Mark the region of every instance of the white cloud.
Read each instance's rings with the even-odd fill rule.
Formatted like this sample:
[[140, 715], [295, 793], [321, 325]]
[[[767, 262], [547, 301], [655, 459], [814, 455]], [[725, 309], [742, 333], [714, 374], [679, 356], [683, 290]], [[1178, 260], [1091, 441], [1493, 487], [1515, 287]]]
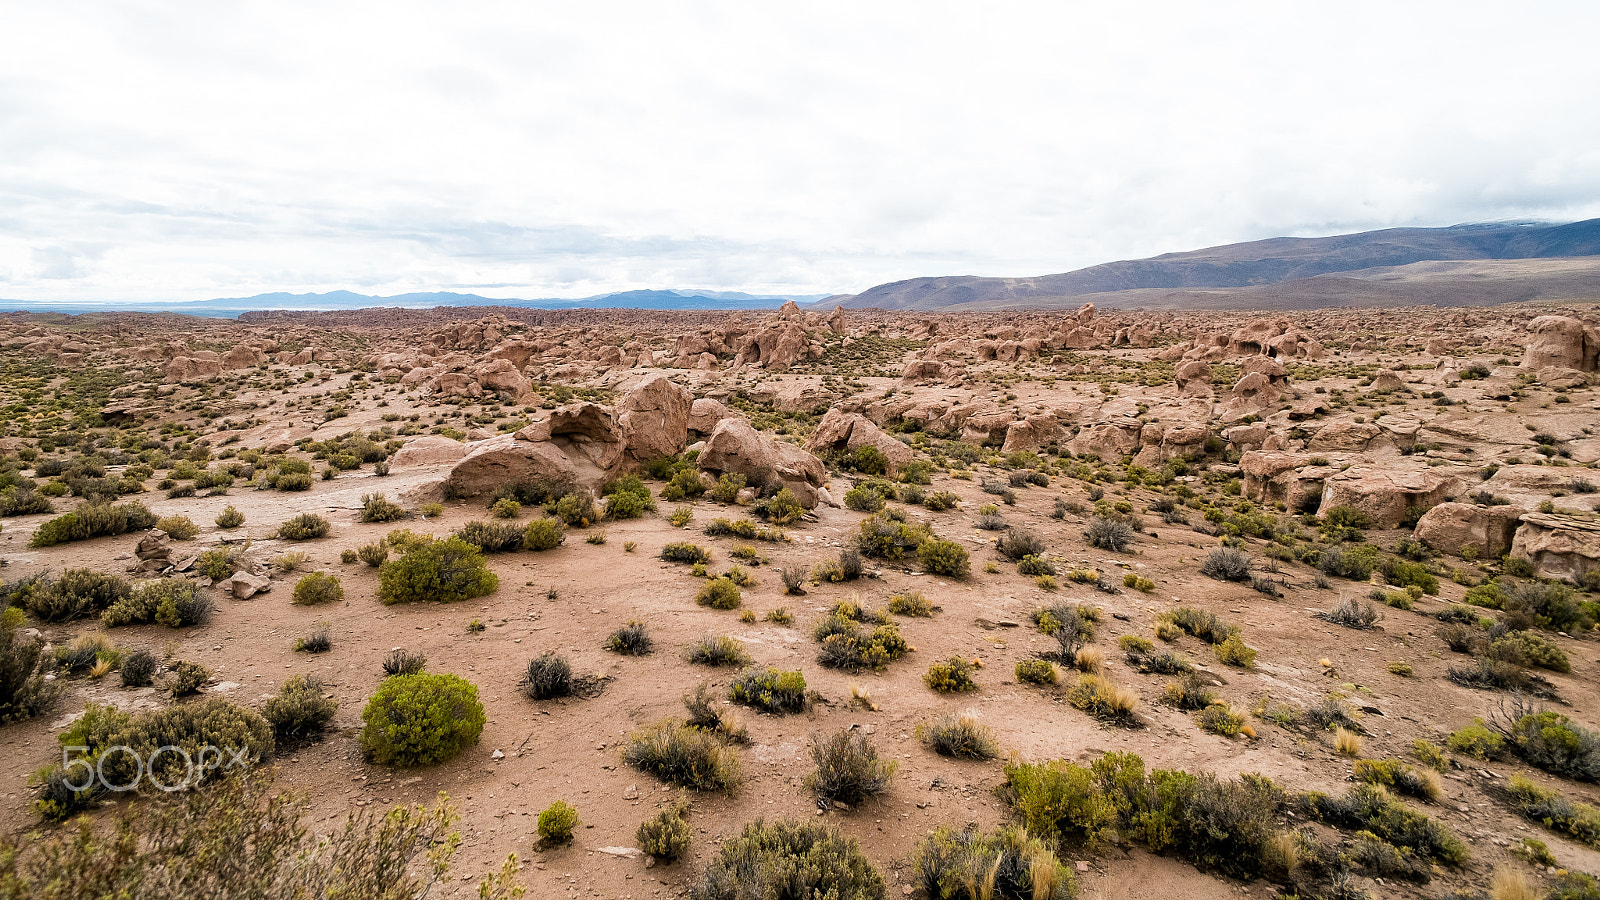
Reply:
[[0, 34], [0, 266], [10, 298], [191, 299], [275, 290], [431, 290], [446, 284], [486, 284], [489, 296], [570, 295], [647, 286], [842, 292], [925, 273], [1042, 274], [1118, 259], [1263, 237], [1525, 216], [1584, 219], [1600, 212], [1600, 121], [1589, 112], [1600, 63], [1589, 45], [1600, 15], [1594, 4], [1387, 3], [879, 4], [512, 4], [240, 2], [176, 5], [87, 2], [19, 5]]

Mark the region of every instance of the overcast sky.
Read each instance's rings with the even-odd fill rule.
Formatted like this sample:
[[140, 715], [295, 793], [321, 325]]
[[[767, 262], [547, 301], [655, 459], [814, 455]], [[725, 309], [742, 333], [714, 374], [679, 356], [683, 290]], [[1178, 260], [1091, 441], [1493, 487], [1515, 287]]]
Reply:
[[1168, 3], [625, 3], [77, 2], [6, 2], [0, 12], [0, 297], [12, 299], [197, 299], [278, 291], [462, 290], [500, 297], [578, 296], [637, 287], [693, 287], [775, 292], [855, 292], [885, 281], [932, 274], [1032, 275], [1249, 239], [1522, 217], [1570, 220], [1600, 216], [1600, 3]]

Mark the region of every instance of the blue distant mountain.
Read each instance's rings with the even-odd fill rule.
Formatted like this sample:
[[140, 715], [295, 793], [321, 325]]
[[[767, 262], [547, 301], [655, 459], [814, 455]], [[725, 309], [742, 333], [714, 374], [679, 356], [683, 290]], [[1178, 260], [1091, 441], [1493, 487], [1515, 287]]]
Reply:
[[638, 290], [610, 293], [581, 298], [545, 298], [541, 299], [489, 298], [474, 294], [447, 292], [415, 292], [381, 297], [341, 290], [322, 293], [266, 293], [249, 297], [175, 302], [123, 301], [42, 301], [0, 300], [0, 311], [81, 313], [114, 311], [165, 312], [214, 317], [233, 317], [245, 312], [261, 310], [348, 310], [378, 307], [423, 309], [441, 307], [499, 306], [555, 310], [613, 308], [674, 310], [706, 309], [723, 310], [750, 309], [774, 309], [791, 300], [803, 304], [823, 300], [829, 294], [784, 294], [760, 295], [731, 291], [667, 290]]

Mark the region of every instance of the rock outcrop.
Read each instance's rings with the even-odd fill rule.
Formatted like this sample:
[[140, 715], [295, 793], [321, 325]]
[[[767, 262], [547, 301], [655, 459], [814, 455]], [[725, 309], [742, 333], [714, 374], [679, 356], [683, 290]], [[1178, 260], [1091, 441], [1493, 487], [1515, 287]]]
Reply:
[[902, 467], [913, 459], [913, 454], [910, 448], [881, 429], [870, 420], [862, 415], [831, 409], [823, 418], [803, 448], [813, 454], [827, 452], [852, 452], [864, 447], [870, 447], [879, 451], [887, 462], [889, 477], [897, 477]]
[[1509, 506], [1485, 506], [1455, 502], [1446, 502], [1435, 506], [1422, 516], [1416, 527], [1415, 536], [1434, 550], [1460, 556], [1467, 549], [1478, 558], [1497, 558], [1511, 549], [1523, 510]]
[[823, 498], [827, 480], [826, 470], [820, 460], [805, 450], [764, 436], [743, 419], [727, 419], [719, 423], [708, 439], [698, 459], [700, 470], [714, 477], [729, 473], [744, 475], [749, 485], [763, 491], [787, 486], [807, 509], [812, 508]]
[[1325, 483], [1319, 514], [1326, 515], [1333, 507], [1348, 506], [1365, 512], [1379, 528], [1397, 528], [1413, 511], [1430, 509], [1455, 492], [1458, 485], [1457, 479], [1436, 469], [1408, 464], [1404, 465], [1354, 466], [1328, 478]]
[[1562, 513], [1529, 513], [1524, 516], [1515, 536], [1510, 553], [1513, 557], [1525, 560], [1533, 565], [1535, 575], [1541, 578], [1556, 579], [1580, 585], [1600, 576], [1600, 518]]
[[623, 396], [616, 405], [616, 420], [629, 456], [640, 462], [672, 456], [681, 451], [686, 442], [694, 398], [689, 392], [663, 375], [656, 374], [650, 376]]
[[1522, 364], [1524, 368], [1535, 371], [1548, 367], [1572, 369], [1581, 372], [1594, 372], [1600, 369], [1600, 329], [1575, 318], [1554, 315], [1537, 317], [1527, 326], [1532, 335], [1527, 344]]

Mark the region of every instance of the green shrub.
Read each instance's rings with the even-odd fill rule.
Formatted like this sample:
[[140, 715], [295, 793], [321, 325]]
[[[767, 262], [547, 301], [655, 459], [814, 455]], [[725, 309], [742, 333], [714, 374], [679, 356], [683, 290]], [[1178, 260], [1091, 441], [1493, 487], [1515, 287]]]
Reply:
[[752, 661], [740, 642], [726, 635], [719, 636], [705, 635], [690, 645], [686, 652], [686, 659], [692, 663], [714, 666], [746, 666]]
[[720, 517], [715, 519], [702, 530], [707, 536], [732, 536], [752, 540], [758, 540], [770, 542], [782, 542], [788, 539], [781, 529], [760, 526], [748, 519], [731, 520]]
[[844, 502], [847, 507], [858, 512], [875, 513], [883, 509], [886, 504], [884, 496], [867, 483], [862, 483], [851, 488], [844, 496]]
[[926, 493], [921, 504], [928, 510], [938, 512], [946, 511], [959, 507], [959, 499], [954, 493], [943, 491]]
[[1071, 873], [1044, 841], [1029, 835], [1025, 828], [1003, 827], [988, 835], [972, 827], [959, 831], [942, 824], [920, 843], [914, 857], [917, 883], [930, 900], [969, 900], [973, 885], [981, 885], [985, 896], [1000, 900], [1069, 900], [1076, 895], [1076, 885]]
[[995, 758], [999, 753], [999, 744], [993, 729], [979, 723], [974, 715], [968, 714], [951, 714], [918, 725], [915, 734], [919, 741], [940, 755], [953, 758], [979, 760]]
[[674, 861], [688, 852], [692, 842], [692, 831], [688, 824], [689, 802], [681, 796], [669, 806], [661, 810], [653, 817], [641, 823], [636, 833], [636, 841], [643, 852], [655, 859], [665, 862]]
[[550, 650], [529, 661], [522, 684], [524, 692], [533, 700], [542, 700], [569, 695], [573, 690], [573, 680], [571, 666], [569, 661]]
[[666, 719], [631, 734], [622, 752], [623, 763], [669, 783], [697, 790], [721, 791], [729, 795], [736, 795], [744, 777], [737, 752], [726, 745], [711, 732], [690, 726], [678, 720]]
[[957, 542], [935, 538], [924, 541], [918, 548], [918, 554], [926, 571], [931, 574], [955, 578], [965, 578], [969, 572], [969, 552]]
[[422, 673], [389, 678], [382, 682], [363, 711], [364, 726], [358, 738], [366, 759], [377, 764], [407, 767], [433, 765], [450, 759], [477, 742], [487, 718], [474, 685], [454, 675]]
[[1308, 795], [1307, 805], [1322, 820], [1337, 827], [1368, 831], [1375, 837], [1394, 846], [1451, 866], [1461, 866], [1470, 857], [1466, 847], [1441, 824], [1425, 815], [1415, 812], [1390, 796], [1382, 786], [1360, 783], [1338, 799], [1315, 793]]
[[898, 615], [909, 617], [931, 617], [935, 608], [920, 591], [911, 591], [905, 594], [898, 594], [891, 597], [887, 605], [889, 612]]
[[1250, 572], [1251, 560], [1248, 554], [1236, 549], [1224, 547], [1211, 550], [1201, 565], [1200, 573], [1213, 579], [1238, 582], [1247, 581], [1251, 578]]
[[381, 493], [362, 495], [362, 510], [360, 514], [360, 521], [364, 523], [384, 523], [398, 521], [408, 518], [409, 514], [403, 507], [389, 500]]
[[514, 523], [471, 521], [462, 526], [455, 534], [457, 538], [476, 546], [485, 553], [516, 551], [524, 542], [524, 529]]
[[1084, 534], [1085, 539], [1091, 547], [1116, 552], [1126, 552], [1133, 540], [1133, 530], [1126, 522], [1102, 516], [1092, 518]]
[[336, 576], [319, 571], [303, 576], [296, 584], [293, 594], [293, 603], [300, 605], [318, 605], [343, 599], [344, 593], [340, 579]]
[[1218, 702], [1207, 706], [1197, 715], [1197, 723], [1202, 730], [1227, 737], [1232, 737], [1242, 733], [1253, 736], [1253, 731], [1249, 725], [1245, 714], [1235, 710], [1227, 704]]
[[1600, 809], [1590, 804], [1567, 800], [1558, 791], [1541, 787], [1520, 775], [1512, 775], [1506, 794], [1513, 809], [1528, 819], [1586, 846], [1600, 850]]
[[660, 555], [661, 559], [671, 562], [691, 564], [695, 563], [706, 564], [710, 562], [712, 557], [710, 551], [691, 543], [685, 542], [674, 542], [666, 545], [662, 550]]
[[389, 547], [387, 543], [382, 541], [362, 546], [356, 552], [357, 558], [363, 563], [370, 567], [379, 567], [388, 559]]
[[789, 488], [783, 487], [774, 496], [755, 505], [752, 510], [757, 516], [776, 525], [788, 525], [800, 520], [804, 515], [806, 510], [797, 497]]
[[605, 512], [605, 518], [618, 520], [639, 518], [656, 508], [655, 503], [648, 488], [644, 486], [636, 476], [627, 476], [606, 486], [603, 492], [607, 497]]
[[539, 814], [537, 821], [537, 830], [544, 845], [558, 845], [570, 842], [577, 826], [581, 823], [578, 811], [564, 800], [557, 800]]
[[101, 614], [102, 624], [108, 627], [155, 622], [177, 629], [207, 622], [213, 610], [213, 603], [195, 584], [181, 579], [159, 579], [138, 584], [127, 598], [117, 600]]
[[823, 737], [813, 736], [810, 743], [810, 755], [817, 768], [807, 779], [806, 784], [824, 801], [856, 805], [885, 791], [898, 767], [896, 761], [880, 759], [876, 749], [865, 734], [851, 728]]
[[1231, 633], [1227, 639], [1213, 647], [1214, 653], [1218, 660], [1227, 665], [1243, 668], [1252, 668], [1258, 651], [1245, 645], [1240, 634], [1236, 631]]
[[[326, 626], [317, 628], [297, 639], [293, 647], [294, 652], [305, 652], [315, 654], [326, 652], [332, 648], [331, 632]], [[126, 661], [123, 668], [126, 669]]]
[[976, 668], [972, 661], [961, 657], [952, 656], [944, 661], [931, 664], [924, 676], [924, 683], [938, 693], [964, 692], [977, 690], [978, 686], [972, 676]]
[[382, 668], [386, 677], [424, 673], [427, 660], [426, 655], [401, 648], [395, 648], [386, 655], [382, 663]]
[[1442, 793], [1442, 788], [1435, 773], [1430, 770], [1416, 770], [1395, 756], [1383, 759], [1364, 759], [1355, 761], [1352, 765], [1354, 777], [1359, 781], [1396, 789], [1402, 793], [1431, 802], [1438, 799]]
[[1203, 710], [1217, 703], [1217, 697], [1209, 681], [1193, 673], [1186, 673], [1182, 679], [1167, 684], [1163, 693], [1163, 701], [1183, 710]]
[[159, 662], [149, 650], [134, 650], [122, 658], [119, 667], [123, 687], [135, 688], [149, 686], [152, 682]]
[[648, 655], [654, 647], [646, 624], [635, 620], [628, 623], [615, 631], [608, 637], [605, 645], [608, 650], [626, 655]]
[[456, 537], [414, 546], [398, 559], [385, 562], [380, 568], [379, 598], [386, 604], [425, 601], [453, 602], [491, 594], [498, 588], [498, 577], [488, 569], [479, 548]]
[[1413, 743], [1411, 752], [1414, 757], [1436, 771], [1443, 772], [1448, 768], [1448, 759], [1441, 748], [1433, 742], [1425, 739], [1415, 739]]
[[195, 693], [211, 680], [211, 673], [204, 665], [190, 661], [179, 661], [171, 667], [171, 680], [168, 686], [173, 696], [183, 696]]
[[752, 667], [742, 671], [730, 687], [730, 699], [734, 702], [753, 707], [768, 712], [780, 714], [803, 712], [809, 705], [805, 679], [800, 671], [784, 671], [774, 668], [761, 669]]
[[527, 550], [539, 552], [553, 549], [561, 544], [565, 537], [565, 526], [560, 519], [548, 517], [532, 520], [522, 532], [522, 547]]
[[588, 493], [568, 493], [560, 498], [553, 504], [547, 506], [548, 512], [569, 526], [584, 528], [597, 521], [599, 518], [594, 506], [593, 499]]
[[[86, 748], [71, 755], [100, 772], [108, 785], [133, 785], [144, 767], [141, 790], [160, 785], [196, 787], [211, 781], [214, 773], [192, 762], [215, 757], [219, 748], [229, 764], [251, 766], [271, 756], [275, 747], [270, 724], [258, 713], [217, 697], [211, 697], [136, 714], [88, 703], [82, 716], [57, 738], [63, 748]], [[103, 792], [98, 779], [85, 779], [54, 765], [40, 774], [42, 790], [34, 808], [48, 819], [64, 819], [94, 802]], [[83, 790], [74, 790], [71, 784], [90, 781]], [[155, 751], [165, 747], [176, 747], [182, 753]]]
[[20, 628], [25, 619], [21, 610], [3, 607], [0, 611], [0, 725], [38, 715], [53, 707], [64, 688], [63, 681], [46, 679], [50, 672], [50, 661], [44, 652], [44, 639], [26, 636]]
[[924, 526], [909, 524], [898, 510], [885, 510], [865, 519], [860, 523], [857, 541], [860, 552], [869, 557], [897, 560], [917, 552], [924, 542], [934, 539], [933, 533]]
[[324, 695], [325, 687], [320, 680], [312, 676], [296, 675], [287, 680], [277, 696], [270, 699], [262, 706], [262, 715], [272, 726], [278, 741], [304, 739], [322, 733], [332, 721], [338, 709], [338, 701]]
[[126, 600], [133, 590], [127, 581], [117, 576], [86, 569], [68, 569], [53, 583], [40, 578], [13, 600], [14, 604], [18, 599], [31, 615], [46, 623], [66, 622], [101, 612], [114, 604]]
[[134, 501], [114, 505], [104, 502], [90, 501], [81, 504], [75, 511], [42, 523], [30, 539], [30, 546], [40, 548], [104, 536], [112, 536], [149, 528], [157, 524], [157, 517], [142, 504]]
[[727, 576], [709, 580], [697, 594], [696, 601], [699, 605], [721, 610], [737, 609], [742, 603], [741, 593], [737, 584]]
[[[822, 637], [822, 648], [819, 654], [819, 662], [827, 667], [853, 671], [869, 668], [881, 671], [891, 662], [901, 658], [911, 649], [895, 624], [878, 625], [870, 634], [862, 631], [852, 622], [833, 615], [818, 627], [828, 627], [831, 631]], [[830, 622], [837, 623], [837, 627], [830, 626]]]
[[174, 540], [181, 541], [191, 540], [198, 535], [199, 529], [189, 518], [181, 516], [167, 516], [159, 519], [155, 527], [166, 534]]
[[239, 567], [234, 551], [227, 548], [219, 547], [202, 552], [196, 560], [195, 571], [199, 574], [216, 582], [227, 578], [237, 571]]
[[1079, 676], [1078, 680], [1068, 691], [1066, 697], [1069, 704], [1097, 718], [1121, 724], [1132, 724], [1133, 713], [1138, 701], [1138, 694], [1130, 689], [1115, 686], [1108, 678], [1097, 675], [1085, 674]]
[[882, 900], [885, 893], [884, 881], [854, 839], [819, 821], [784, 821], [769, 823], [759, 820], [746, 826], [740, 835], [723, 841], [716, 859], [710, 863], [701, 879], [690, 889], [691, 900], [753, 900], [757, 898], [827, 898], [831, 900]]
[[727, 504], [733, 504], [737, 502], [737, 494], [747, 486], [747, 480], [744, 475], [735, 473], [724, 473], [719, 477], [710, 491], [712, 499], [717, 502]]
[[1038, 659], [1020, 660], [1015, 667], [1015, 676], [1018, 682], [1036, 684], [1056, 684], [1060, 678], [1056, 665], [1048, 660]]
[[1499, 722], [1501, 730], [1518, 756], [1531, 765], [1560, 776], [1581, 781], [1600, 781], [1600, 735], [1553, 711], [1536, 710], [1522, 704], [1506, 717], [1516, 716], [1513, 720]]
[[705, 493], [706, 489], [700, 478], [699, 473], [692, 468], [683, 468], [674, 473], [666, 486], [661, 490], [661, 498], [673, 503], [699, 497]]
[[326, 518], [310, 513], [302, 513], [282, 523], [276, 533], [277, 537], [287, 540], [299, 541], [320, 538], [328, 534], [331, 526]]
[[495, 500], [490, 507], [491, 514], [496, 518], [507, 519], [517, 519], [520, 515], [523, 504], [510, 497], [502, 497]]

